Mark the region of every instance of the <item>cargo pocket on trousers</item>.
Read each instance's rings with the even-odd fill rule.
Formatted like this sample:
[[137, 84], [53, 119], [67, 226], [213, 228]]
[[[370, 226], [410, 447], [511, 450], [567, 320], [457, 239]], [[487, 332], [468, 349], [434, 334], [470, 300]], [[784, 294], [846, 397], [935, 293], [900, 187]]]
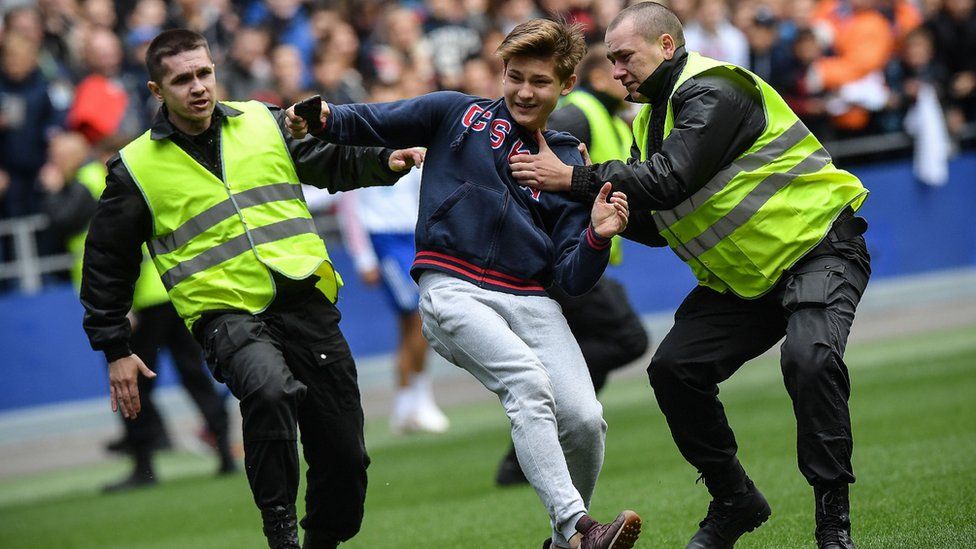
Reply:
[[810, 265], [806, 265], [797, 272], [793, 273], [786, 286], [783, 296], [783, 307], [791, 313], [804, 308], [825, 308], [829, 303], [837, 289], [844, 283], [843, 276], [846, 266], [835, 260], [831, 262], [820, 261]]
[[258, 340], [263, 330], [263, 325], [259, 320], [250, 315], [236, 315], [230, 318], [218, 317], [208, 327], [208, 333], [205, 337], [203, 347], [206, 361], [214, 377], [218, 382], [225, 383], [230, 372], [231, 362], [235, 353], [249, 343]]
[[360, 406], [360, 396], [355, 364], [348, 346], [344, 341], [340, 344], [333, 340], [324, 340], [312, 344], [311, 349], [318, 372], [327, 385], [323, 390], [327, 397], [334, 401], [337, 409], [344, 411], [358, 410]]

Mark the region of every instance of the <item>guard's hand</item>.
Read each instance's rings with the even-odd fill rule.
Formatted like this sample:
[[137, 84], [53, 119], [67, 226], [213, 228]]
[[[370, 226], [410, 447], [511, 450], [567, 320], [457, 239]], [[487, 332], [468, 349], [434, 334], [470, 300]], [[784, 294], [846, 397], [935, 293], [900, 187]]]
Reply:
[[587, 147], [585, 143], [580, 143], [578, 146], [579, 153], [580, 152], [584, 162], [584, 165], [588, 166], [592, 165], [592, 161], [588, 153]]
[[629, 208], [626, 196], [623, 192], [611, 192], [612, 186], [609, 182], [605, 182], [595, 199], [591, 214], [591, 221], [595, 232], [601, 237], [609, 238], [623, 232], [626, 228], [629, 217]]
[[141, 409], [138, 387], [138, 375], [143, 375], [148, 378], [153, 378], [157, 375], [147, 367], [137, 355], [133, 354], [116, 360], [109, 364], [110, 396], [112, 412], [117, 412], [120, 408], [125, 419], [134, 419]]
[[402, 149], [398, 150], [391, 154], [388, 163], [389, 168], [393, 171], [400, 172], [408, 170], [415, 166], [420, 167], [425, 159], [426, 149], [422, 147], [413, 147], [415, 148]]
[[[285, 110], [286, 120], [286, 127], [294, 139], [303, 139], [308, 133], [308, 125], [306, 121], [295, 113], [295, 105], [293, 104]], [[323, 127], [327, 125], [327, 120], [331, 113], [327, 102], [322, 101], [320, 117]]]
[[547, 191], [566, 191], [570, 189], [573, 170], [572, 166], [565, 165], [549, 147], [541, 131], [537, 129], [535, 136], [539, 146], [538, 154], [523, 154], [512, 156], [510, 160], [510, 166], [514, 178], [521, 184], [536, 189]]

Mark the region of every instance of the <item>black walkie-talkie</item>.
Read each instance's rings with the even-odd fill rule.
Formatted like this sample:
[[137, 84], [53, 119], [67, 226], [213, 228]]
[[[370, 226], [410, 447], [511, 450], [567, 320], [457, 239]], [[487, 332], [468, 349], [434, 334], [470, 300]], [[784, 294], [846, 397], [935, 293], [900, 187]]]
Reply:
[[322, 99], [320, 95], [315, 95], [296, 104], [294, 109], [295, 113], [306, 121], [309, 133], [317, 133], [322, 130], [324, 126], [321, 120]]

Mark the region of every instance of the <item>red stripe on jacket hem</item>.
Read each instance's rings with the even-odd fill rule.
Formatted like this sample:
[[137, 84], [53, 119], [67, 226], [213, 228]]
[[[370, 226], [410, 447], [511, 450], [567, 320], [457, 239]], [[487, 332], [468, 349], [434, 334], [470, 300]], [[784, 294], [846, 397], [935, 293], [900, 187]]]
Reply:
[[485, 282], [491, 285], [520, 291], [545, 293], [545, 289], [541, 286], [537, 284], [526, 286], [519, 286], [485, 276], [472, 273], [460, 267], [445, 262], [429, 259], [425, 259], [417, 258], [412, 266], [421, 268], [427, 266], [434, 267], [438, 267], [460, 274], [477, 282]]
[[441, 253], [429, 251], [421, 251], [416, 254], [416, 260], [419, 260], [426, 256], [431, 256], [435, 258], [446, 260], [456, 263], [460, 267], [469, 269], [471, 275], [480, 277], [479, 273], [489, 274], [493, 277], [509, 281], [517, 284], [532, 285], [544, 290], [536, 281], [529, 279], [523, 279], [493, 270], [480, 268], [473, 264], [455, 257]]

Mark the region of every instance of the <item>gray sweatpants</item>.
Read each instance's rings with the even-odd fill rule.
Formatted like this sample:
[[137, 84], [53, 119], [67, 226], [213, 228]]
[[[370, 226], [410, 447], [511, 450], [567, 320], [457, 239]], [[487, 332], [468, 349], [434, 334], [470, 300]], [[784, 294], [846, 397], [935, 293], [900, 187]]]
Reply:
[[581, 352], [556, 302], [546, 296], [518, 296], [481, 288], [464, 280], [434, 271], [427, 271], [420, 278], [420, 306], [424, 334], [432, 347], [446, 359], [470, 372], [487, 388], [497, 395], [511, 421], [513, 442], [522, 469], [545, 506], [552, 520], [554, 541], [559, 546], [568, 546], [568, 539], [574, 534], [576, 521], [586, 512], [603, 462], [606, 425]]

